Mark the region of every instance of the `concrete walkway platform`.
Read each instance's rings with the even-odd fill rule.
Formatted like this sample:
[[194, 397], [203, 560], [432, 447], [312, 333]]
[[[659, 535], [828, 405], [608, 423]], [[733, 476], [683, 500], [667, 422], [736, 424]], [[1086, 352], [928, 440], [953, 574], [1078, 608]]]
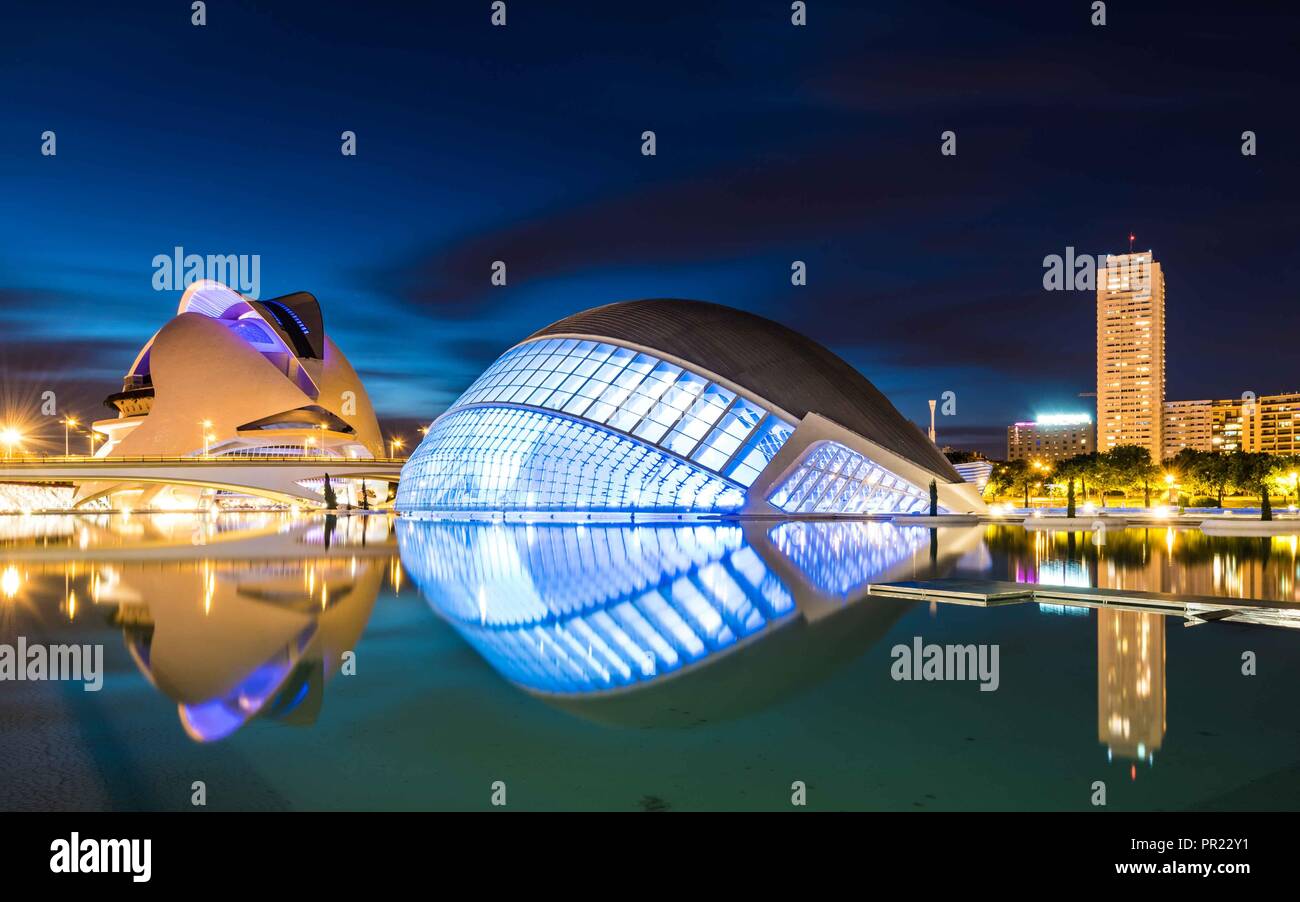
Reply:
[[924, 581], [904, 581], [869, 585], [868, 593], [873, 596], [986, 607], [1036, 602], [1094, 608], [1102, 607], [1183, 616], [1193, 625], [1209, 622], [1230, 621], [1300, 628], [1300, 603], [1295, 602], [1189, 595], [1090, 587], [1055, 586], [987, 580], [941, 579]]

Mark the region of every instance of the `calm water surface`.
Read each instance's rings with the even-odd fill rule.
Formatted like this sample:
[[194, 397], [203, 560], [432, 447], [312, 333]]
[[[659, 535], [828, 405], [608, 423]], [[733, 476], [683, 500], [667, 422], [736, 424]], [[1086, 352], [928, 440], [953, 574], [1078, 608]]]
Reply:
[[[1096, 779], [1107, 783], [1109, 807], [1119, 809], [1300, 808], [1300, 631], [1220, 622], [1185, 629], [1181, 616], [1021, 604], [989, 609], [868, 597], [867, 583], [957, 576], [1297, 601], [1297, 538], [1227, 539], [1165, 529], [1112, 530], [1099, 547], [1091, 536], [987, 526], [927, 529], [870, 522], [635, 525], [414, 522], [382, 516], [138, 515], [0, 517], [0, 643], [102, 643], [107, 676], [97, 694], [71, 682], [0, 682], [0, 809], [186, 809], [194, 781], [204, 781], [211, 809], [485, 809], [495, 781], [505, 781], [510, 809], [788, 809], [793, 781], [807, 784], [809, 807], [857, 809], [1087, 809]], [[998, 646], [998, 690], [984, 693], [974, 681], [895, 681], [891, 648], [921, 641]], [[1254, 652], [1258, 674], [1242, 675], [1244, 652]]]

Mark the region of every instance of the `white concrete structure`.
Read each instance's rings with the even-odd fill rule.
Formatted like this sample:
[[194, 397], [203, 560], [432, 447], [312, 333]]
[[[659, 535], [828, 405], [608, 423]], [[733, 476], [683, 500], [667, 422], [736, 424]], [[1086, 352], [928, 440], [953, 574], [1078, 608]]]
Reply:
[[[202, 457], [275, 458], [319, 457], [327, 461], [382, 458], [385, 449], [373, 408], [356, 372], [326, 334], [318, 301], [306, 291], [264, 301], [247, 298], [221, 283], [205, 280], [192, 284], [182, 295], [177, 314], [144, 345], [124, 378], [122, 390], [104, 401], [118, 416], [93, 423], [93, 429], [108, 439], [95, 455], [101, 459]], [[144, 507], [155, 479], [134, 481], [91, 480], [79, 485], [76, 502], [108, 494], [131, 492], [145, 495]], [[182, 485], [208, 485], [222, 480], [206, 479]]]

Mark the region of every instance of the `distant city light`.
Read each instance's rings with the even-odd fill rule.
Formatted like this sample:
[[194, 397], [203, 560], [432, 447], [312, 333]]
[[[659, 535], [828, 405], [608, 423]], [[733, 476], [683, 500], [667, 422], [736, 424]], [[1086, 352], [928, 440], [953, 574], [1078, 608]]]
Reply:
[[1059, 426], [1088, 424], [1092, 422], [1090, 414], [1085, 413], [1054, 413], [1050, 414], [1038, 414], [1035, 421], [1035, 425], [1046, 425]]

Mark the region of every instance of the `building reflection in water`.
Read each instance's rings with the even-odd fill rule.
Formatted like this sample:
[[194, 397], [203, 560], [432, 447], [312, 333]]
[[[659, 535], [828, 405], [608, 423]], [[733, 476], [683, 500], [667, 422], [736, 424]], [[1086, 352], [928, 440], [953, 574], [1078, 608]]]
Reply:
[[522, 524], [400, 521], [398, 529], [403, 562], [430, 602], [497, 671], [516, 684], [540, 693], [580, 693], [624, 687], [672, 673], [786, 623], [795, 612], [795, 600], [734, 525]]
[[[1289, 536], [1281, 548], [1281, 566], [1268, 567], [1275, 545], [1269, 539], [1208, 539], [1198, 532], [1178, 532], [1172, 529], [1110, 530], [1100, 542], [1088, 531], [1011, 530], [991, 529], [990, 540], [1010, 553], [1007, 559], [1017, 581], [1075, 587], [1095, 587], [1172, 593], [1237, 595], [1235, 589], [1248, 582], [1255, 590], [1281, 597], [1294, 590], [1294, 553]], [[1130, 775], [1135, 779], [1137, 762], [1152, 765], [1166, 733], [1166, 617], [1160, 614], [1097, 607], [1097, 739], [1106, 748], [1108, 760], [1119, 758], [1131, 762]], [[1086, 615], [1087, 608], [1039, 604], [1044, 613]]]
[[190, 524], [153, 525], [150, 532], [187, 539], [128, 550], [111, 546], [85, 560], [57, 560], [42, 543], [27, 549], [27, 559], [6, 564], [5, 572], [15, 572], [34, 605], [55, 600], [69, 627], [86, 618], [99, 618], [118, 628], [136, 666], [155, 688], [175, 702], [185, 733], [200, 743], [223, 739], [258, 717], [299, 725], [313, 723], [321, 707], [324, 688], [361, 635], [386, 576], [395, 584], [400, 577], [389, 517], [276, 517], [245, 532], [225, 530], [222, 542], [193, 543], [194, 525], [201, 527], [209, 518], [196, 514]]
[[[869, 583], [963, 575], [1049, 584], [1294, 599], [1297, 553], [1293, 539], [1217, 539], [1169, 530], [1111, 530], [1102, 545], [1083, 530], [1068, 533], [979, 526], [932, 529], [859, 521], [644, 523], [394, 520], [386, 516], [268, 515], [11, 518], [4, 523], [0, 591], [0, 630], [27, 612], [56, 608], [65, 629], [102, 619], [119, 629], [140, 673], [176, 704], [184, 730], [197, 741], [221, 740], [257, 718], [302, 725], [316, 719], [326, 683], [361, 636], [382, 585], [400, 588], [404, 566], [428, 602], [504, 679], [556, 706], [599, 723], [682, 726], [759, 710], [815, 684], [874, 645], [914, 602], [866, 596]], [[1097, 612], [1097, 736], [1112, 758], [1152, 764], [1166, 732], [1165, 619], [1157, 614], [1102, 609]], [[1079, 614], [1079, 607], [1043, 605], [1044, 613]]]
[[564, 709], [598, 721], [643, 725], [679, 725], [756, 710], [819, 679], [871, 646], [908, 607], [909, 602], [863, 598], [872, 579], [925, 577], [979, 543], [978, 530], [947, 530], [930, 555], [931, 530], [865, 522], [769, 522], [670, 524], [424, 521], [400, 520], [397, 529], [403, 563], [431, 605], [506, 679]]
[[1166, 728], [1166, 683], [1165, 616], [1152, 613], [1099, 608], [1097, 613], [1097, 657], [1098, 739], [1106, 747], [1108, 755], [1153, 764], [1155, 751], [1161, 747]]

